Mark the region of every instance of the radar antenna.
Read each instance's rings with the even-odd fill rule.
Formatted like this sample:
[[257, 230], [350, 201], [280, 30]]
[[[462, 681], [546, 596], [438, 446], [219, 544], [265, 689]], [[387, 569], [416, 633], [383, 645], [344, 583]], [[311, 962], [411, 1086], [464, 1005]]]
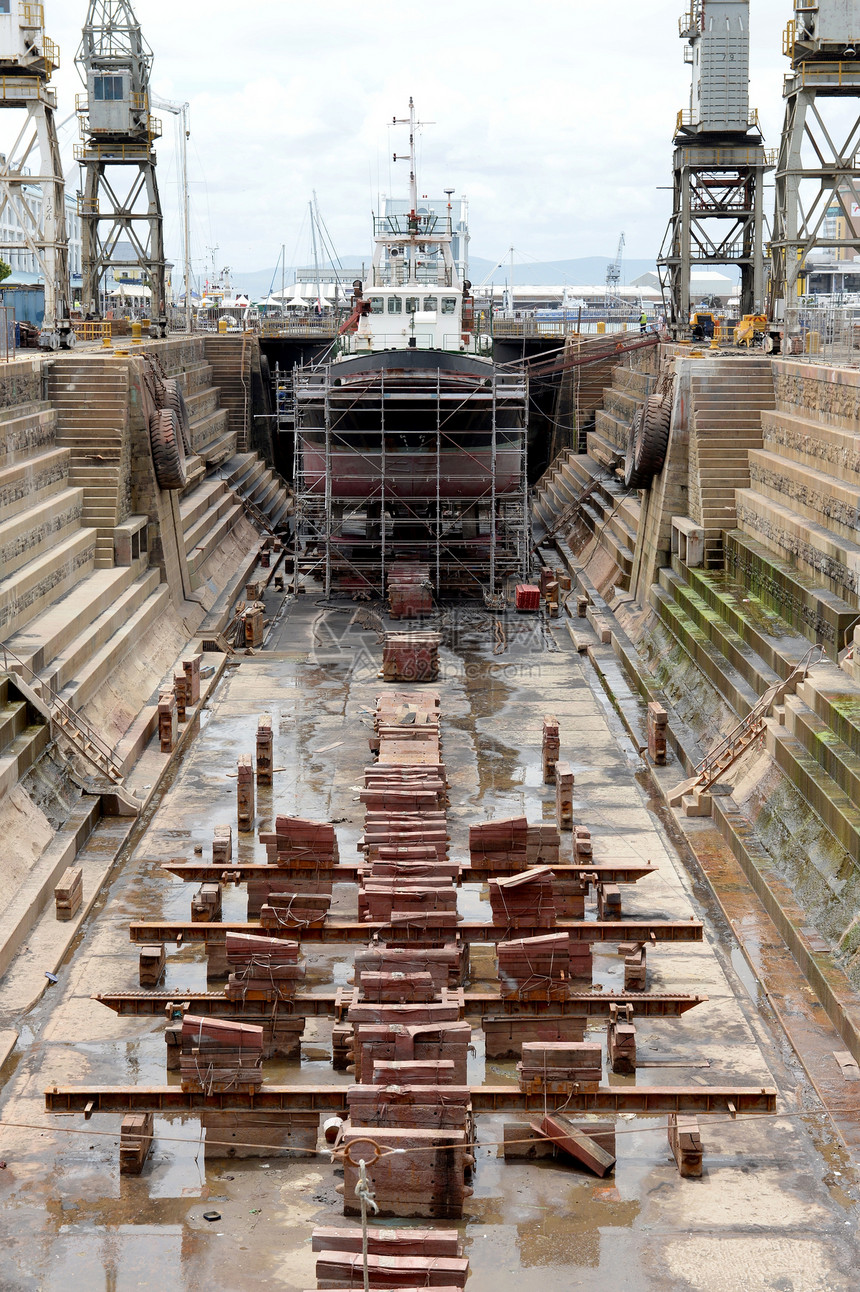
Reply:
[[150, 75], [153, 53], [146, 43], [129, 0], [90, 0], [76, 63], [87, 92], [77, 100], [83, 142], [76, 154], [86, 173], [81, 204], [83, 247], [83, 300], [85, 309], [96, 318], [104, 315], [104, 280], [108, 270], [138, 270], [151, 295], [150, 336], [166, 336], [167, 326], [163, 218], [156, 177], [156, 156], [152, 145], [161, 133], [160, 122], [150, 114]]

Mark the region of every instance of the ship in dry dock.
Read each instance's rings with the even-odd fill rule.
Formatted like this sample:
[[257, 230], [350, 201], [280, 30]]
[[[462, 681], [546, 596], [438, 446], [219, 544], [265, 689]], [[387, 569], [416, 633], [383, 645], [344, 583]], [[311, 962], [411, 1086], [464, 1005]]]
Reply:
[[384, 591], [386, 566], [395, 560], [424, 560], [430, 552], [437, 591], [495, 592], [508, 575], [525, 572], [528, 405], [527, 377], [520, 367], [494, 363], [490, 337], [477, 333], [469, 281], [460, 279], [453, 256], [451, 218], [419, 211], [415, 153], [416, 115], [409, 99], [409, 209], [406, 214], [377, 216], [369, 282], [354, 282], [352, 311], [341, 327], [333, 356], [297, 370], [294, 380], [296, 416], [295, 468], [298, 542], [309, 556], [321, 550], [325, 588]]

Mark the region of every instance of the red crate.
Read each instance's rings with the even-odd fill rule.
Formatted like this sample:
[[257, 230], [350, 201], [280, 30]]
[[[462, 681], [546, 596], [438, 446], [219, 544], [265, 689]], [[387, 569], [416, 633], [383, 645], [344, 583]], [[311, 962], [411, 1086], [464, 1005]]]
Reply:
[[516, 585], [516, 609], [519, 611], [538, 611], [540, 608], [540, 589], [537, 585], [521, 584]]

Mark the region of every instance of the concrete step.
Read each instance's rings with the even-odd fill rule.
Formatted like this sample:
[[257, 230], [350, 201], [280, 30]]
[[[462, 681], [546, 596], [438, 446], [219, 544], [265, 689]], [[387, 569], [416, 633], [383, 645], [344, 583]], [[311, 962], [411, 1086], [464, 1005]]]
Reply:
[[15, 515], [0, 526], [0, 568], [5, 576], [11, 576], [43, 553], [52, 550], [80, 529], [84, 508], [84, 492], [80, 488], [68, 487]]
[[28, 459], [55, 446], [56, 415], [47, 402], [33, 402], [21, 404], [0, 413], [0, 467], [5, 467]]
[[762, 420], [763, 448], [777, 454], [781, 459], [800, 463], [829, 475], [837, 476], [844, 484], [860, 485], [860, 444], [856, 430], [819, 422], [798, 414], [780, 411], [764, 412]]
[[117, 602], [140, 574], [140, 562], [135, 566], [95, 570], [59, 598], [42, 614], [25, 628], [8, 639], [9, 648], [37, 673], [42, 673], [51, 661], [68, 650], [72, 641]]
[[776, 499], [751, 485], [750, 489], [739, 490], [737, 501], [739, 517], [745, 530], [755, 539], [766, 538], [768, 547], [791, 556], [802, 571], [818, 578], [840, 596], [857, 586], [860, 567], [860, 545], [829, 526], [825, 526], [795, 510], [790, 499]]
[[778, 766], [782, 769], [812, 809], [856, 863], [860, 862], [860, 811], [841, 787], [808, 752], [802, 741], [793, 736], [786, 728], [773, 723], [768, 726], [767, 747]]
[[652, 594], [659, 617], [679, 642], [701, 672], [705, 674], [724, 701], [739, 718], [745, 717], [758, 701], [759, 693], [724, 656], [721, 651], [675, 599], [676, 584], [681, 582], [667, 566], [659, 572], [659, 585], [652, 588]]
[[212, 509], [212, 514], [207, 513], [195, 528], [196, 540], [189, 548], [190, 539], [186, 540], [186, 548], [189, 567], [195, 575], [203, 564], [244, 515], [242, 505], [235, 501], [233, 495], [229, 492], [227, 507], [218, 506]]
[[227, 485], [223, 480], [209, 478], [190, 496], [181, 500], [180, 505], [180, 513], [184, 533], [187, 537], [190, 530], [218, 499], [229, 499], [230, 495]]
[[801, 742], [809, 755], [814, 758], [825, 773], [832, 778], [852, 803], [860, 805], [860, 757], [811, 709], [797, 696], [787, 696], [785, 700], [785, 725], [790, 734]]
[[125, 621], [100, 649], [95, 652], [62, 689], [60, 693], [62, 699], [76, 710], [82, 708], [95, 694], [128, 652], [153, 626], [161, 614], [167, 609], [170, 599], [167, 584], [158, 584], [136, 612]]
[[805, 464], [785, 460], [779, 454], [761, 449], [750, 454], [750, 485], [764, 496], [783, 501], [796, 512], [851, 540], [857, 533], [857, 525], [860, 514], [860, 482], [844, 482], [831, 474]]
[[35, 763], [50, 742], [50, 730], [46, 723], [27, 725], [22, 732], [13, 739], [7, 748], [0, 753], [0, 800], [13, 788], [20, 779]]
[[4, 753], [12, 744], [15, 739], [22, 734], [28, 724], [27, 705], [24, 700], [0, 702], [0, 754]]
[[159, 573], [157, 569], [151, 569], [142, 574], [120, 592], [108, 608], [95, 618], [72, 639], [66, 648], [49, 660], [43, 672], [45, 679], [58, 691], [62, 692], [86, 666], [90, 660], [137, 612], [159, 587]]
[[70, 456], [68, 450], [61, 448], [52, 448], [37, 453], [26, 459], [0, 467], [0, 517], [6, 520], [68, 487]]

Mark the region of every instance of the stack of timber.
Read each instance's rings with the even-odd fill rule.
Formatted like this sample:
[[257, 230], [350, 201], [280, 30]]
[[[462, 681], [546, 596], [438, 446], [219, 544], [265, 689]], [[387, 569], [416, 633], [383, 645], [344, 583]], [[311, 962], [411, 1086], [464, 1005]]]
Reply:
[[386, 632], [383, 645], [383, 662], [381, 675], [384, 680], [390, 682], [425, 682], [437, 680], [439, 672], [439, 647], [441, 643], [441, 634], [432, 631]]
[[182, 1090], [211, 1092], [219, 1091], [252, 1092], [262, 1085], [263, 1028], [214, 1018], [186, 1014], [182, 1021], [182, 1045], [180, 1065]]
[[[572, 975], [571, 948], [590, 947], [589, 943], [572, 943], [567, 933], [557, 933], [528, 938], [498, 942], [497, 948], [500, 994], [503, 999], [548, 1001], [567, 999]], [[574, 967], [581, 968], [577, 960]]]
[[432, 613], [433, 607], [432, 587], [429, 565], [415, 562], [396, 562], [389, 568], [388, 583], [389, 613], [391, 618], [395, 620], [413, 618]]
[[506, 929], [529, 928], [551, 928], [555, 926], [557, 913], [553, 885], [554, 876], [550, 867], [538, 867], [504, 878], [489, 879], [489, 894], [494, 924]]
[[259, 837], [266, 847], [268, 863], [284, 868], [321, 866], [329, 867], [338, 863], [340, 859], [334, 825], [296, 817], [278, 816], [275, 822], [275, 832], [261, 832]]
[[[462, 1247], [456, 1230], [395, 1229], [367, 1227], [368, 1276], [371, 1287], [398, 1289], [433, 1287], [451, 1290], [465, 1288], [469, 1262], [462, 1256]], [[312, 1233], [312, 1250], [319, 1254], [316, 1268], [317, 1288], [360, 1288], [364, 1286], [361, 1230], [319, 1226]]]
[[516, 1065], [521, 1088], [530, 1093], [571, 1093], [574, 1089], [585, 1090], [596, 1090], [602, 1077], [602, 1057], [600, 1044], [587, 1042], [529, 1042], [522, 1045], [522, 1060]]
[[299, 946], [297, 942], [232, 932], [228, 932], [226, 939], [226, 956], [230, 970], [225, 992], [227, 999], [237, 1001], [263, 1001], [268, 1002], [292, 1000], [305, 977], [305, 965], [299, 963]]
[[469, 842], [471, 864], [474, 869], [519, 872], [531, 866], [559, 864], [560, 855], [560, 835], [557, 826], [549, 824], [529, 824], [524, 816], [490, 821], [469, 827]]

